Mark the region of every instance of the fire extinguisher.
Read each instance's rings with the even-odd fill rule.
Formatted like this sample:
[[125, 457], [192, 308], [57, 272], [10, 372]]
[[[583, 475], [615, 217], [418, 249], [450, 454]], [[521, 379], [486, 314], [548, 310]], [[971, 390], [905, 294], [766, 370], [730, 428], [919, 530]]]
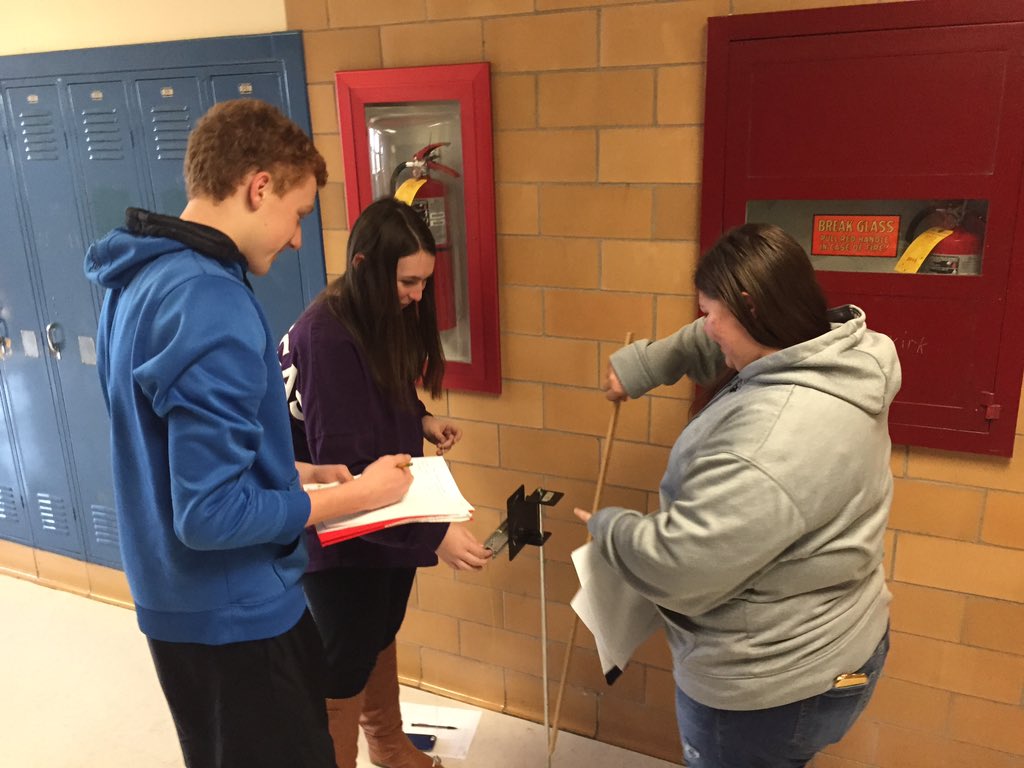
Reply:
[[[453, 169], [438, 162], [440, 148], [450, 144], [445, 142], [429, 144], [416, 152], [412, 159], [399, 164], [394, 170], [391, 177], [392, 194], [397, 199], [408, 204], [420, 214], [431, 231], [435, 241], [436, 253], [433, 283], [438, 329], [442, 331], [455, 328], [457, 323], [454, 280], [453, 276], [448, 206], [445, 194], [445, 185], [437, 179], [431, 177], [431, 172], [439, 172], [457, 178], [461, 175]], [[411, 170], [412, 177], [398, 185], [399, 178], [406, 169]]]
[[919, 273], [954, 275], [981, 275], [981, 265], [985, 222], [982, 216], [969, 208], [966, 201], [958, 205], [954, 203], [934, 205], [924, 209], [914, 216], [907, 228], [908, 246], [904, 256], [916, 250], [919, 254]]

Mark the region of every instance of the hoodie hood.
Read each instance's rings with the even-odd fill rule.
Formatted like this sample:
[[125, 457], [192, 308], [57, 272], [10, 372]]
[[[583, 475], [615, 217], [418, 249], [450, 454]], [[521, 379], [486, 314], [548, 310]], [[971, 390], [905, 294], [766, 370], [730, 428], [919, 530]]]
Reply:
[[755, 380], [763, 384], [791, 384], [818, 390], [846, 401], [872, 415], [878, 415], [890, 406], [901, 385], [901, 370], [894, 344], [888, 337], [868, 330], [864, 311], [853, 305], [847, 305], [830, 311], [830, 318], [842, 320], [833, 324], [829, 332], [806, 342], [779, 350], [746, 366], [739, 376], [741, 381]]
[[90, 246], [85, 257], [85, 273], [88, 279], [105, 289], [118, 289], [128, 284], [139, 270], [163, 255], [188, 249], [196, 251], [228, 266], [235, 266], [247, 285], [245, 259], [233, 241], [222, 232], [211, 227], [134, 208], [127, 208], [125, 227], [114, 229], [103, 238]]

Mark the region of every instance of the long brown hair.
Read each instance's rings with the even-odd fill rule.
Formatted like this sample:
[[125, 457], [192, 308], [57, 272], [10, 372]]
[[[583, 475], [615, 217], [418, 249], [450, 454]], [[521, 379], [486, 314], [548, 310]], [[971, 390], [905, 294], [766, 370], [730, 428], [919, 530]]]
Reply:
[[[420, 300], [402, 308], [397, 295], [397, 266], [400, 259], [422, 251], [436, 256], [435, 241], [421, 216], [408, 205], [390, 198], [381, 198], [368, 206], [353, 225], [348, 243], [346, 272], [330, 284], [317, 299], [326, 303], [331, 313], [343, 323], [359, 344], [368, 360], [375, 382], [398, 405], [412, 407], [410, 385], [422, 376], [423, 385], [435, 398], [440, 395], [444, 369], [444, 358], [438, 330], [432, 277], [428, 279]], [[363, 258], [354, 264], [357, 254]]]
[[[827, 305], [808, 255], [796, 240], [775, 224], [748, 223], [728, 231], [698, 261], [694, 277], [695, 287], [708, 298], [723, 302], [753, 339], [764, 346], [780, 349], [798, 344], [828, 332]], [[736, 373], [729, 368], [695, 400], [692, 411], [701, 409]]]

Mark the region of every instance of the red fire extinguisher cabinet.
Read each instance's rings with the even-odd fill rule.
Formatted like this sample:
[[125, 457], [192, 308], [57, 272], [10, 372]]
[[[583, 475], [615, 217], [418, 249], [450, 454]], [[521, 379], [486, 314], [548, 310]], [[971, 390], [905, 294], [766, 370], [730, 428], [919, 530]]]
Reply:
[[[894, 443], [1006, 456], [1023, 437], [1015, 435], [1024, 361], [1024, 20], [1024, 5], [996, 0], [921, 0], [876, 5], [723, 17], [709, 19], [701, 226], [702, 248], [707, 249], [724, 230], [747, 221], [770, 221], [788, 229], [810, 252], [830, 304], [854, 303], [866, 310], [869, 326], [893, 338], [903, 366], [903, 387], [891, 410], [890, 428]], [[915, 271], [901, 272], [896, 267], [922, 229], [951, 217], [948, 239]]]
[[[421, 212], [430, 227], [438, 247], [433, 284], [446, 360], [445, 388], [500, 393], [501, 381], [489, 63], [481, 63], [336, 72], [336, 85], [349, 227], [367, 205], [383, 195], [397, 196]], [[404, 182], [421, 182], [423, 186], [401, 187]]]

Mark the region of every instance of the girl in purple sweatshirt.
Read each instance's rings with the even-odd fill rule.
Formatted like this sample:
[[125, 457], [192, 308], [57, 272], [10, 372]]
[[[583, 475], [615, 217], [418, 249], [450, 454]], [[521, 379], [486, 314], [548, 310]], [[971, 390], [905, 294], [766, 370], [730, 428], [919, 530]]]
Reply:
[[[440, 395], [444, 362], [436, 319], [432, 279], [436, 247], [428, 227], [412, 208], [388, 197], [368, 206], [353, 226], [349, 240], [346, 273], [328, 286], [283, 337], [278, 351], [287, 392], [296, 459], [314, 464], [346, 464], [354, 475], [382, 455], [400, 453], [421, 456], [424, 437], [444, 453], [462, 437], [457, 425], [431, 415], [417, 397], [416, 380], [435, 397]], [[312, 528], [305, 532], [311, 564], [302, 584], [329, 658], [328, 715], [339, 768], [355, 768], [358, 728], [363, 725], [373, 763], [388, 768], [424, 768], [441, 763], [414, 748], [402, 731], [395, 645], [417, 567], [436, 565], [439, 557], [454, 569], [480, 569], [491, 555], [463, 525], [438, 523], [418, 523], [394, 527], [322, 548]]]

